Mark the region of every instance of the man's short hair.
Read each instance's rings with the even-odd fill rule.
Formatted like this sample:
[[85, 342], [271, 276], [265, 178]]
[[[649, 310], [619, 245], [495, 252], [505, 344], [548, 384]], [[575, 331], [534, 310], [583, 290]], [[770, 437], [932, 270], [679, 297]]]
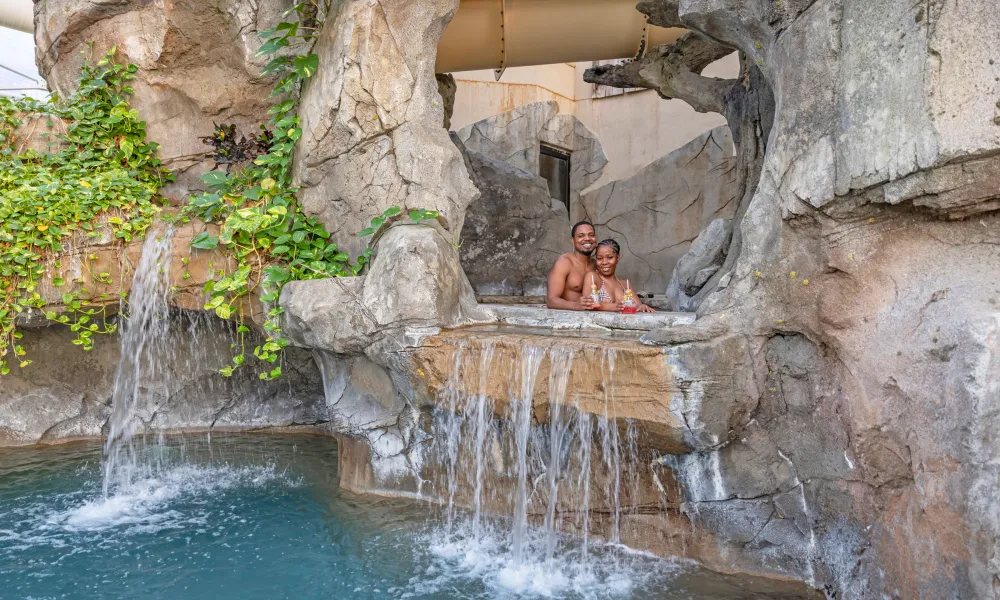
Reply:
[[593, 224], [588, 221], [584, 220], [577, 223], [572, 226], [571, 231], [571, 237], [575, 237], [576, 230], [581, 226], [589, 226], [596, 231], [596, 229]]

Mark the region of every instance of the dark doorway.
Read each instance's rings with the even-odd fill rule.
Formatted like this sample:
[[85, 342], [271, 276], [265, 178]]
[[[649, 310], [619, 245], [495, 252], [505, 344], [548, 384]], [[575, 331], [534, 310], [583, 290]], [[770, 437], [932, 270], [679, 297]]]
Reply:
[[540, 144], [539, 175], [547, 180], [550, 197], [563, 203], [569, 212], [569, 199], [570, 183], [569, 179], [570, 165], [570, 152], [544, 144]]

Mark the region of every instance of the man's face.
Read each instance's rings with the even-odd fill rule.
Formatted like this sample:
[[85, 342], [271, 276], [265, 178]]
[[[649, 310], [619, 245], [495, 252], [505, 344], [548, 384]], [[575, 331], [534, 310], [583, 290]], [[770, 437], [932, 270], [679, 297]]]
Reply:
[[595, 229], [588, 225], [580, 225], [573, 236], [573, 244], [576, 251], [588, 256], [593, 252], [597, 242]]

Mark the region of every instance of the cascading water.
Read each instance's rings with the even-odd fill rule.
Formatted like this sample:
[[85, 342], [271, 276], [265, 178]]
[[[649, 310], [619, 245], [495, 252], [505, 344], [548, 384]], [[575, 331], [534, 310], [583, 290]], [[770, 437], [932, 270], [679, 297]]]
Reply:
[[[456, 558], [477, 573], [493, 568], [502, 588], [548, 594], [551, 586], [575, 589], [584, 582], [600, 591], [603, 586], [626, 585], [616, 579], [631, 555], [620, 546], [624, 488], [632, 490], [632, 499], [638, 486], [637, 431], [629, 422], [624, 440], [620, 436], [614, 396], [614, 350], [597, 351], [603, 373], [604, 407], [601, 415], [581, 411], [572, 399], [571, 378], [575, 353], [559, 346], [549, 349], [526, 344], [507, 360], [495, 361], [497, 350], [492, 343], [455, 345], [448, 380], [440, 395], [434, 426], [442, 479], [438, 488], [444, 492], [445, 518], [440, 537], [432, 545], [444, 556]], [[498, 414], [488, 393], [490, 376], [506, 382], [508, 411]], [[548, 422], [534, 422], [536, 386], [547, 381]], [[591, 497], [595, 474], [600, 478], [601, 506], [595, 506]], [[592, 519], [592, 509], [608, 513], [608, 522]], [[513, 514], [509, 520], [488, 516], [489, 512]], [[609, 553], [617, 555], [613, 561], [593, 560]], [[469, 506], [472, 514], [464, 517], [459, 505]], [[608, 542], [592, 543], [592, 532]], [[578, 532], [577, 538], [566, 537], [565, 530]], [[547, 378], [538, 375], [547, 366]]]
[[520, 396], [512, 401], [512, 419], [515, 430], [517, 485], [515, 499], [512, 548], [514, 565], [518, 566], [523, 563], [525, 551], [525, 537], [527, 533], [528, 483], [528, 466], [527, 457], [533, 404], [534, 386], [542, 356], [540, 348], [528, 346], [522, 349], [522, 356], [520, 364]]
[[164, 358], [168, 355], [167, 348], [170, 319], [167, 298], [169, 291], [169, 260], [173, 228], [167, 228], [160, 236], [149, 235], [144, 244], [127, 303], [127, 315], [121, 325], [119, 336], [121, 347], [121, 353], [114, 380], [109, 433], [104, 448], [103, 491], [106, 498], [113, 486], [127, 486], [146, 473], [137, 456], [139, 450], [133, 437], [142, 423], [139, 414], [139, 402], [143, 395], [164, 373]]
[[487, 441], [490, 437], [490, 430], [491, 416], [493, 408], [486, 389], [494, 351], [493, 345], [487, 345], [481, 351], [479, 370], [479, 385], [476, 395], [469, 398], [474, 399], [475, 406], [474, 411], [474, 458], [475, 470], [474, 497], [473, 501], [474, 511], [472, 526], [472, 532], [475, 539], [480, 539], [481, 534], [482, 508], [482, 497], [486, 472], [485, 455]]
[[560, 477], [564, 447], [569, 421], [562, 417], [562, 407], [565, 400], [566, 392], [573, 355], [572, 351], [555, 350], [550, 354], [551, 365], [549, 381], [550, 456], [547, 475], [549, 487], [548, 506], [544, 527], [547, 532], [546, 555], [547, 560], [551, 560], [554, 556], [557, 540], [556, 532], [559, 528], [557, 521], [557, 511]]

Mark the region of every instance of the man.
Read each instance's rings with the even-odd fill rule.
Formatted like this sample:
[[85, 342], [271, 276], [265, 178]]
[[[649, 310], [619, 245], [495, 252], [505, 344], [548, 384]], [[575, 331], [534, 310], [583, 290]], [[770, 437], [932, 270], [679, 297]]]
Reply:
[[[593, 225], [585, 220], [571, 226], [571, 237], [574, 249], [558, 258], [548, 276], [546, 306], [551, 309], [580, 310], [595, 310], [595, 304], [590, 296], [590, 275], [594, 270], [591, 256], [597, 244], [596, 231]], [[588, 286], [585, 294], [584, 287]]]

